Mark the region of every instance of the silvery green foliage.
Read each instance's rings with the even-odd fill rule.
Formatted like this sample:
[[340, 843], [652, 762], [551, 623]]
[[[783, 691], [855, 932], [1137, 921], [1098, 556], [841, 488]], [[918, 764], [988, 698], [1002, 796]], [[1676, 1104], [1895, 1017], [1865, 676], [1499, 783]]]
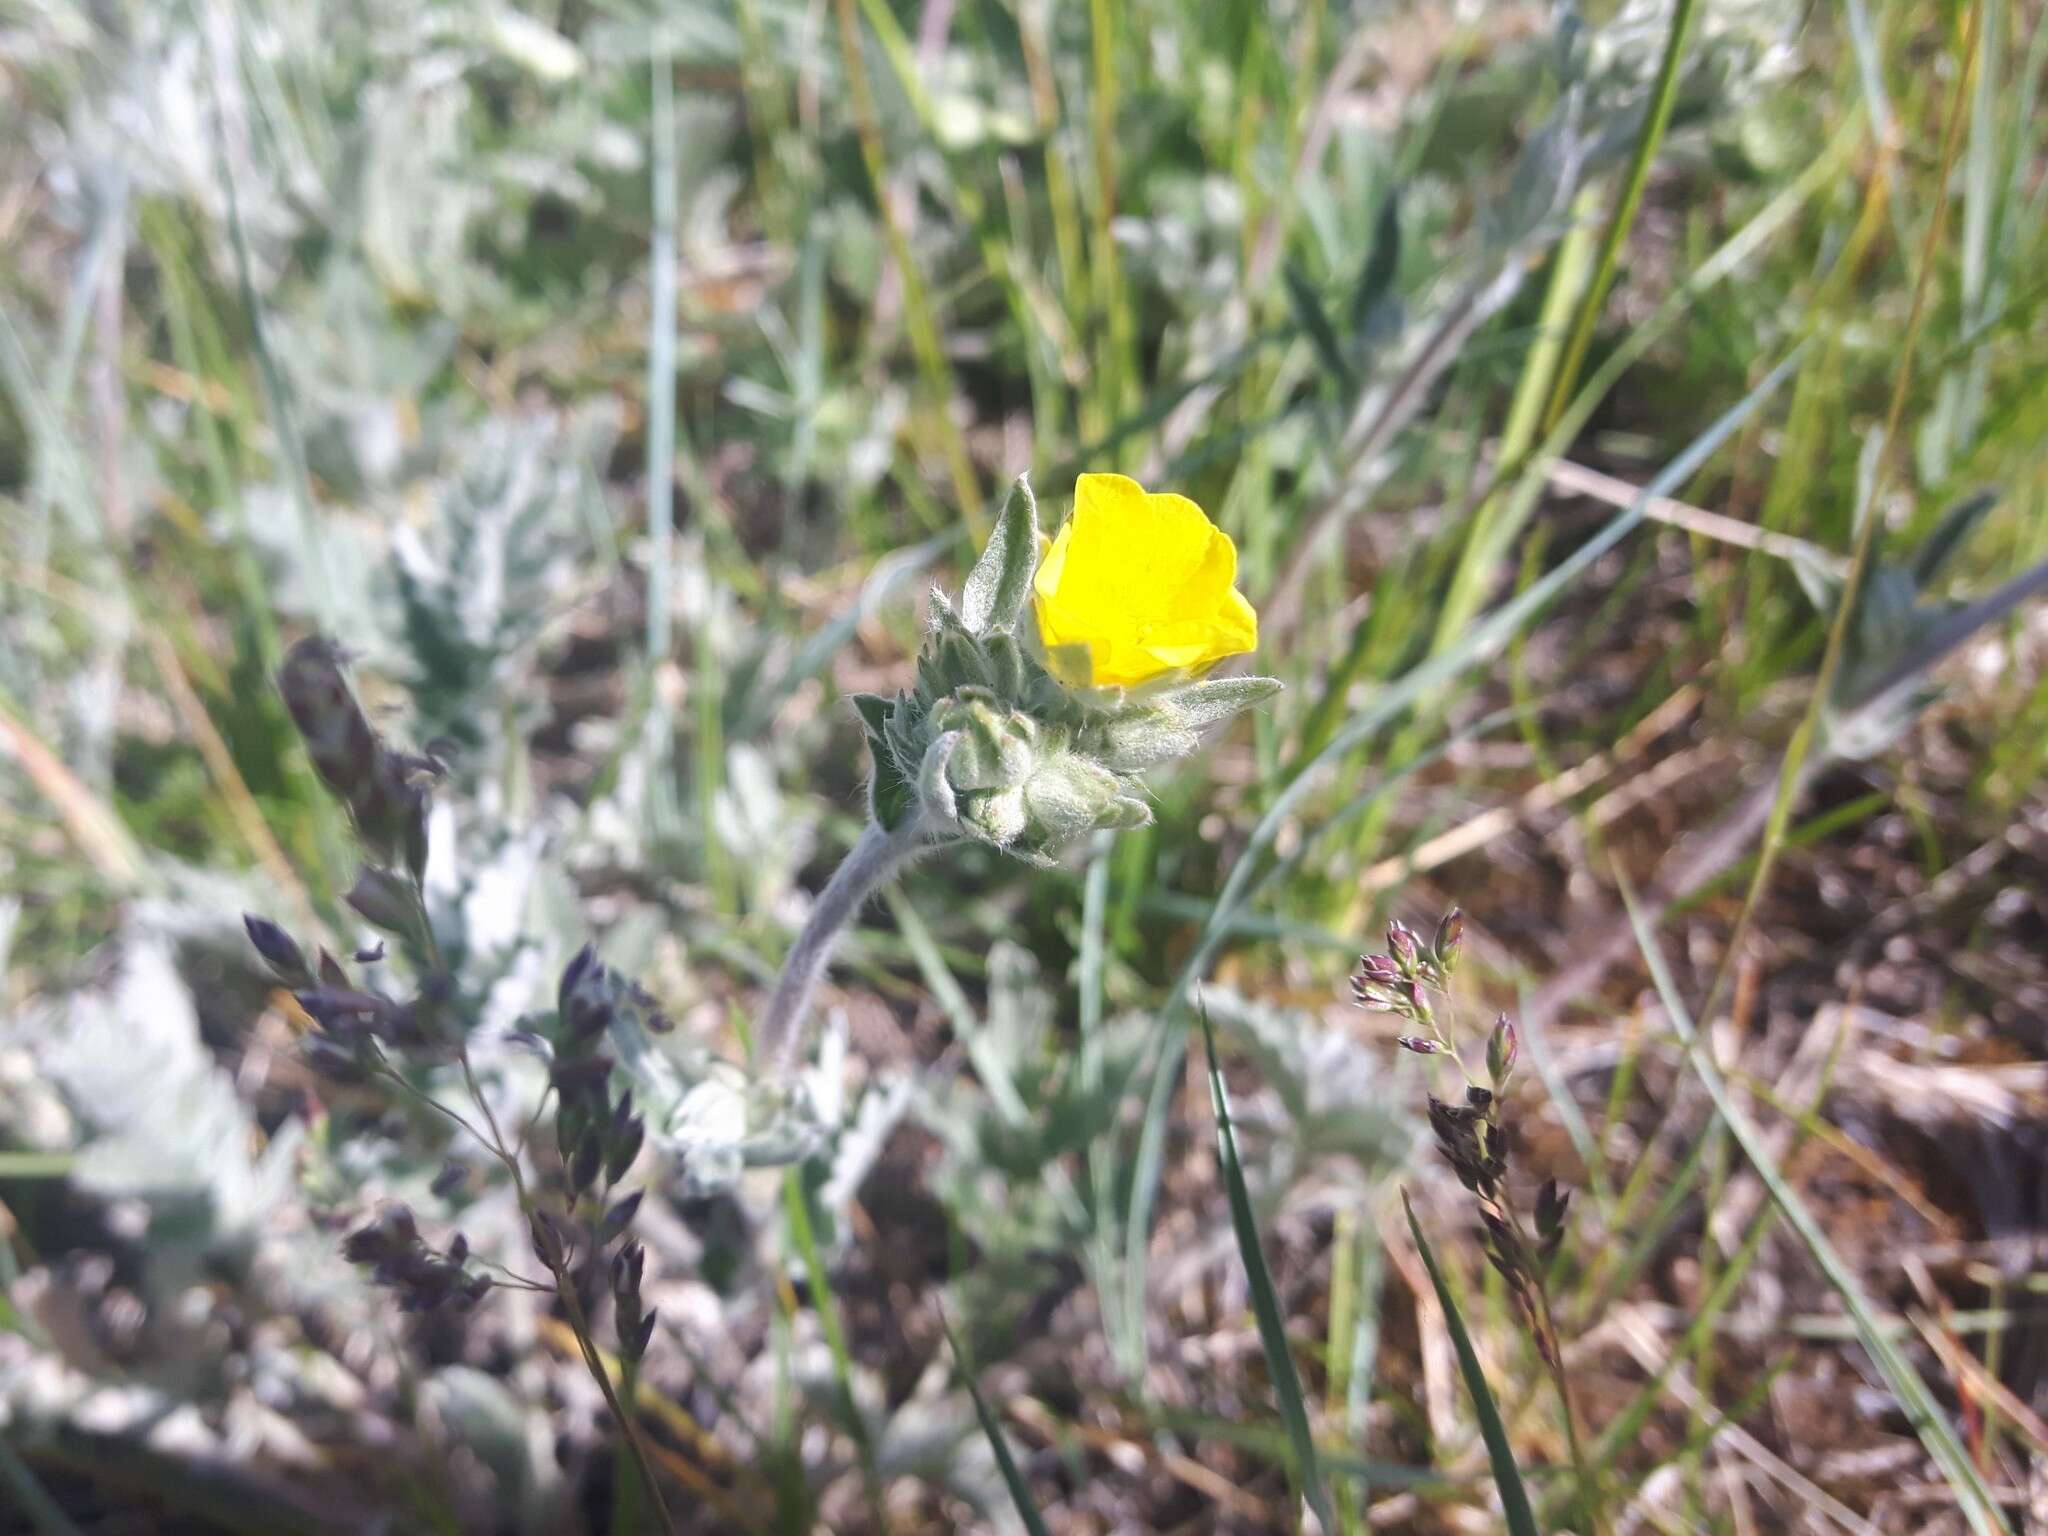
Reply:
[[642, 1109], [649, 1143], [661, 1154], [685, 1194], [697, 1198], [730, 1192], [749, 1168], [788, 1166], [828, 1150], [846, 1113], [841, 1085], [845, 1067], [844, 1030], [828, 1031], [817, 1064], [793, 1080], [756, 1080], [737, 1064], [722, 1059], [680, 1031], [669, 1033], [664, 1021], [653, 1021], [644, 994], [608, 968], [601, 977], [611, 988], [608, 1040], [620, 1074], [629, 1082]]
[[[61, 1003], [0, 1019], [0, 1078], [0, 1136], [13, 1145], [72, 1153], [69, 1184], [128, 1227], [130, 1256], [119, 1286], [101, 1295], [80, 1291], [54, 1253], [14, 1294], [35, 1316], [28, 1336], [55, 1350], [12, 1379], [0, 1368], [0, 1414], [21, 1429], [87, 1415], [100, 1426], [148, 1436], [178, 1404], [205, 1403], [213, 1421], [241, 1422], [244, 1449], [283, 1424], [253, 1425], [267, 1413], [256, 1398], [338, 1407], [352, 1387], [296, 1348], [281, 1348], [265, 1325], [275, 1310], [316, 1307], [346, 1328], [367, 1322], [365, 1298], [327, 1236], [301, 1217], [310, 1193], [300, 1180], [313, 1149], [300, 1121], [289, 1119], [268, 1135], [202, 1037], [194, 991], [180, 971], [186, 953], [147, 918], [137, 918], [119, 938], [120, 967], [105, 988], [82, 989]], [[118, 1370], [103, 1353], [103, 1329], [122, 1329], [126, 1356]], [[249, 1342], [233, 1360], [222, 1358], [221, 1339], [228, 1320]], [[213, 1439], [187, 1424], [186, 1450]]]
[[[1584, 25], [1574, 8], [1561, 9], [1559, 24], [1549, 36], [1532, 35], [1522, 50], [1508, 50], [1501, 67], [1530, 74], [1542, 68], [1555, 75], [1560, 89], [1558, 104], [1528, 142], [1488, 220], [1489, 244], [1506, 251], [1532, 238], [1556, 238], [1572, 196], [1583, 180], [1617, 166], [1634, 146], [1651, 103], [1672, 20], [1674, 0], [1630, 0], [1597, 28]], [[1694, 122], [1716, 124], [1736, 119], [1754, 106], [1760, 85], [1790, 67], [1799, 11], [1781, 0], [1699, 0], [1681, 56], [1673, 130]]]
[[[547, 1416], [521, 1401], [502, 1379], [464, 1364], [452, 1364], [435, 1371], [420, 1384], [424, 1403], [489, 1474], [490, 1493], [499, 1509], [525, 1512], [515, 1528], [535, 1532], [558, 1528], [567, 1515], [566, 1489], [553, 1442], [555, 1431]], [[450, 1471], [460, 1476], [465, 1469], [451, 1466]]]
[[[1999, 498], [1988, 491], [1965, 498], [1946, 513], [1919, 548], [1904, 559], [1873, 558], [1861, 584], [1845, 637], [1842, 659], [1822, 717], [1827, 751], [1851, 759], [1869, 758], [1889, 747], [1940, 692], [1931, 675], [1937, 664], [1981, 630], [2001, 620], [2024, 600], [2048, 587], [2048, 561], [2014, 577], [1981, 598], [1969, 601], [1942, 596], [1936, 589], [1946, 569]], [[1814, 560], [1795, 560], [1792, 565], [1805, 594], [1823, 618], [1831, 621], [1841, 602], [1845, 580], [1841, 573]], [[1876, 515], [1869, 507], [1882, 450], [1875, 437], [1866, 446], [1862, 469], [1864, 489], [1859, 517]]]
[[212, 1261], [249, 1259], [267, 1217], [292, 1198], [299, 1127], [290, 1121], [256, 1154], [260, 1139], [251, 1113], [200, 1038], [198, 1012], [166, 942], [139, 939], [129, 945], [112, 991], [75, 994], [61, 1012], [28, 1024], [21, 1033], [71, 1110], [78, 1153], [71, 1177], [77, 1186], [105, 1198], [140, 1198], [149, 1210], [152, 1269], [170, 1295]]
[[1082, 1234], [1083, 1211], [1047, 1175], [1111, 1128], [1151, 1039], [1149, 1019], [1133, 1013], [1106, 1021], [1073, 1046], [1056, 1036], [1054, 995], [1029, 951], [1000, 941], [990, 949], [987, 1020], [965, 1043], [978, 1080], [927, 1081], [916, 1093], [912, 1112], [948, 1149], [932, 1185], [962, 1231], [984, 1253], [989, 1306], [1002, 1306], [1004, 1288], [1042, 1265], [1044, 1253], [1069, 1248]]
[[606, 452], [614, 431], [610, 412], [595, 412], [565, 421], [543, 416], [493, 418], [466, 440], [456, 467], [431, 488], [437, 514], [424, 534], [402, 524], [394, 537], [393, 575], [403, 639], [414, 670], [408, 682], [423, 739], [448, 739], [468, 748], [484, 744], [508, 712], [524, 718], [519, 682], [530, 673], [534, 646], [571, 585], [595, 488], [589, 468]]
[[750, 1078], [737, 1066], [721, 1063], [713, 1065], [682, 1097], [660, 1138], [675, 1156], [685, 1191], [698, 1197], [731, 1190], [747, 1168], [785, 1166], [801, 1162], [823, 1150], [827, 1133], [807, 1095], [777, 1083]]
[[[1734, 113], [1753, 103], [1759, 85], [1787, 74], [1796, 63], [1795, 41], [1804, 13], [1786, 0], [1698, 0], [1682, 66], [1679, 112], [1688, 115]], [[1608, 105], [1606, 99], [1632, 96], [1651, 87], [1661, 62], [1674, 10], [1673, 0], [1626, 0], [1617, 12], [1586, 36], [1587, 73], [1596, 90], [1596, 107]]]
[[1269, 1085], [1283, 1112], [1278, 1118], [1244, 1114], [1240, 1130], [1267, 1127], [1270, 1150], [1267, 1187], [1285, 1189], [1297, 1174], [1327, 1158], [1347, 1158], [1367, 1182], [1401, 1165], [1419, 1128], [1387, 1088], [1389, 1068], [1383, 1053], [1370, 1049], [1347, 1030], [1324, 1027], [1312, 1013], [1247, 998], [1227, 988], [1205, 988], [1200, 999], [1216, 1029], [1235, 1038], [1258, 1062], [1260, 1082]]
[[725, 779], [715, 797], [713, 822], [721, 848], [725, 849], [750, 910], [766, 910], [789, 889], [794, 874], [809, 856], [816, 838], [813, 819], [795, 812], [777, 780], [770, 754], [749, 742], [734, 742], [726, 754]]
[[[918, 1088], [914, 1073], [897, 1069], [874, 1074], [855, 1103], [831, 1117], [838, 1127], [832, 1143], [829, 1171], [816, 1196], [820, 1210], [832, 1223], [836, 1232], [845, 1233], [847, 1212], [862, 1182], [878, 1162], [887, 1141], [910, 1108]], [[845, 1036], [843, 1026], [827, 1032], [821, 1071], [831, 1070], [835, 1089], [840, 1078], [839, 1058], [843, 1057]]]
[[856, 697], [871, 751], [870, 810], [877, 823], [892, 830], [919, 814], [933, 834], [972, 838], [1036, 863], [1049, 863], [1056, 849], [1086, 831], [1144, 826], [1152, 819], [1139, 776], [1145, 769], [1191, 754], [1201, 731], [1270, 696], [1280, 684], [1264, 677], [1162, 682], [1137, 690], [1069, 690], [1042, 665], [1028, 607], [1040, 550], [1035, 501], [1025, 478], [1019, 477], [956, 606], [941, 592], [933, 592], [931, 623], [911, 692]]

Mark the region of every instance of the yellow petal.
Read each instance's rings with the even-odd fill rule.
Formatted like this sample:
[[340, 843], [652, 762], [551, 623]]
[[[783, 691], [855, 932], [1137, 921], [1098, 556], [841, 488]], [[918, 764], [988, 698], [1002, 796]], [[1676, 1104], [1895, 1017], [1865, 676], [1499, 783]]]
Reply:
[[[1256, 646], [1256, 614], [1236, 588], [1235, 544], [1192, 501], [1178, 495], [1149, 493], [1125, 476], [1088, 473], [1077, 480], [1074, 512], [1045, 552], [1034, 578], [1034, 604], [1041, 640], [1050, 653], [1060, 647], [1086, 647], [1089, 682], [1099, 686], [1134, 686], [1169, 672], [1191, 674]], [[1063, 682], [1079, 683], [1067, 656], [1054, 659]]]

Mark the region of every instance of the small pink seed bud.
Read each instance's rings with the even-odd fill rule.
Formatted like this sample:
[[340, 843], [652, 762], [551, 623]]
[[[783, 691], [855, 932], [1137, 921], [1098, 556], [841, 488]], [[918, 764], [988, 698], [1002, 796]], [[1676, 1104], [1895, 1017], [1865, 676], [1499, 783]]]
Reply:
[[1433, 946], [1437, 962], [1447, 974], [1455, 969], [1461, 952], [1464, 929], [1464, 920], [1461, 910], [1453, 907], [1442, 919], [1438, 926]]
[[1505, 1013], [1500, 1013], [1489, 1037], [1487, 1049], [1487, 1062], [1489, 1075], [1497, 1092], [1506, 1084], [1514, 1069], [1518, 1053], [1518, 1036], [1514, 1025]]
[[1402, 1048], [1420, 1055], [1431, 1055], [1439, 1053], [1442, 1049], [1440, 1043], [1427, 1038], [1411, 1036], [1399, 1036], [1396, 1041]]
[[1369, 981], [1382, 985], [1391, 985], [1401, 980], [1401, 973], [1393, 958], [1384, 954], [1361, 957], [1359, 975]]

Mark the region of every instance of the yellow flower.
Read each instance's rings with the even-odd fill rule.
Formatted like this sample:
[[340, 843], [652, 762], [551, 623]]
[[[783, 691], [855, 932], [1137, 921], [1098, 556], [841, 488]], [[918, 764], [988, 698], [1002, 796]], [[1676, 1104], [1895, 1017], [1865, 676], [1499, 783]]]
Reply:
[[1257, 614], [1236, 588], [1236, 552], [1233, 542], [1191, 501], [1178, 495], [1149, 493], [1128, 477], [1085, 473], [1077, 482], [1074, 511], [1045, 553], [1034, 578], [1034, 603], [1039, 632], [1052, 671], [1070, 686], [1132, 687], [1166, 674], [1196, 675], [1226, 657], [1251, 651], [1257, 646]]

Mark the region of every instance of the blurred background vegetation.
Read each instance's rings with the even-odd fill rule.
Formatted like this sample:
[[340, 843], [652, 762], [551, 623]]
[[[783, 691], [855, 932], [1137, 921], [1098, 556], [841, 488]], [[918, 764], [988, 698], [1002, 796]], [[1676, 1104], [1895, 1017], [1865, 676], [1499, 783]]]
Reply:
[[[800, 1177], [703, 1178], [682, 1128], [648, 1161], [650, 1286], [666, 1320], [639, 1388], [643, 1421], [688, 1530], [1011, 1529], [1030, 1507], [1054, 1532], [1295, 1529], [1304, 1466], [1284, 1427], [1303, 1399], [1345, 1529], [1498, 1530], [1488, 1457], [1396, 1188], [1417, 1196], [1536, 1499], [1555, 1513], [1562, 1431], [1454, 1183], [1418, 1134], [1426, 1071], [1343, 986], [1379, 924], [1465, 907], [1471, 1016], [1522, 1019], [1516, 1174], [1578, 1192], [1556, 1279], [1612, 1530], [1962, 1531], [2039, 1518], [2048, 1354], [2039, 1308], [2048, 1073], [2048, 627], [2033, 591], [2048, 553], [2047, 14], [2035, 0], [1354, 5], [1347, 0], [738, 0], [725, 4], [3, 0], [0, 50], [0, 1531], [635, 1530], [596, 1394], [557, 1318], [508, 1294], [461, 1320], [400, 1320], [339, 1259], [338, 1235], [390, 1197], [510, 1258], [525, 1240], [503, 1189], [428, 1190], [452, 1147], [444, 1128], [311, 1072], [238, 924], [247, 908], [351, 950], [351, 850], [270, 682], [285, 645], [318, 630], [349, 646], [379, 724], [448, 762], [431, 884], [493, 1081], [525, 1070], [504, 1040], [587, 935], [676, 1015], [679, 1058], [745, 1060], [747, 1020], [809, 899], [859, 829], [865, 754], [847, 693], [903, 684], [927, 584], [954, 582], [1020, 470], [1055, 519], [1084, 468], [1191, 494], [1236, 538], [1282, 698], [1153, 786], [1157, 821], [1040, 871], [976, 850], [924, 863], [871, 911], [836, 972], [818, 1079], [840, 1126]], [[1197, 983], [1226, 1068], [1251, 1199], [1299, 1384], [1262, 1348], [1192, 1024]], [[967, 1385], [1017, 1462], [1008, 1487]]]

